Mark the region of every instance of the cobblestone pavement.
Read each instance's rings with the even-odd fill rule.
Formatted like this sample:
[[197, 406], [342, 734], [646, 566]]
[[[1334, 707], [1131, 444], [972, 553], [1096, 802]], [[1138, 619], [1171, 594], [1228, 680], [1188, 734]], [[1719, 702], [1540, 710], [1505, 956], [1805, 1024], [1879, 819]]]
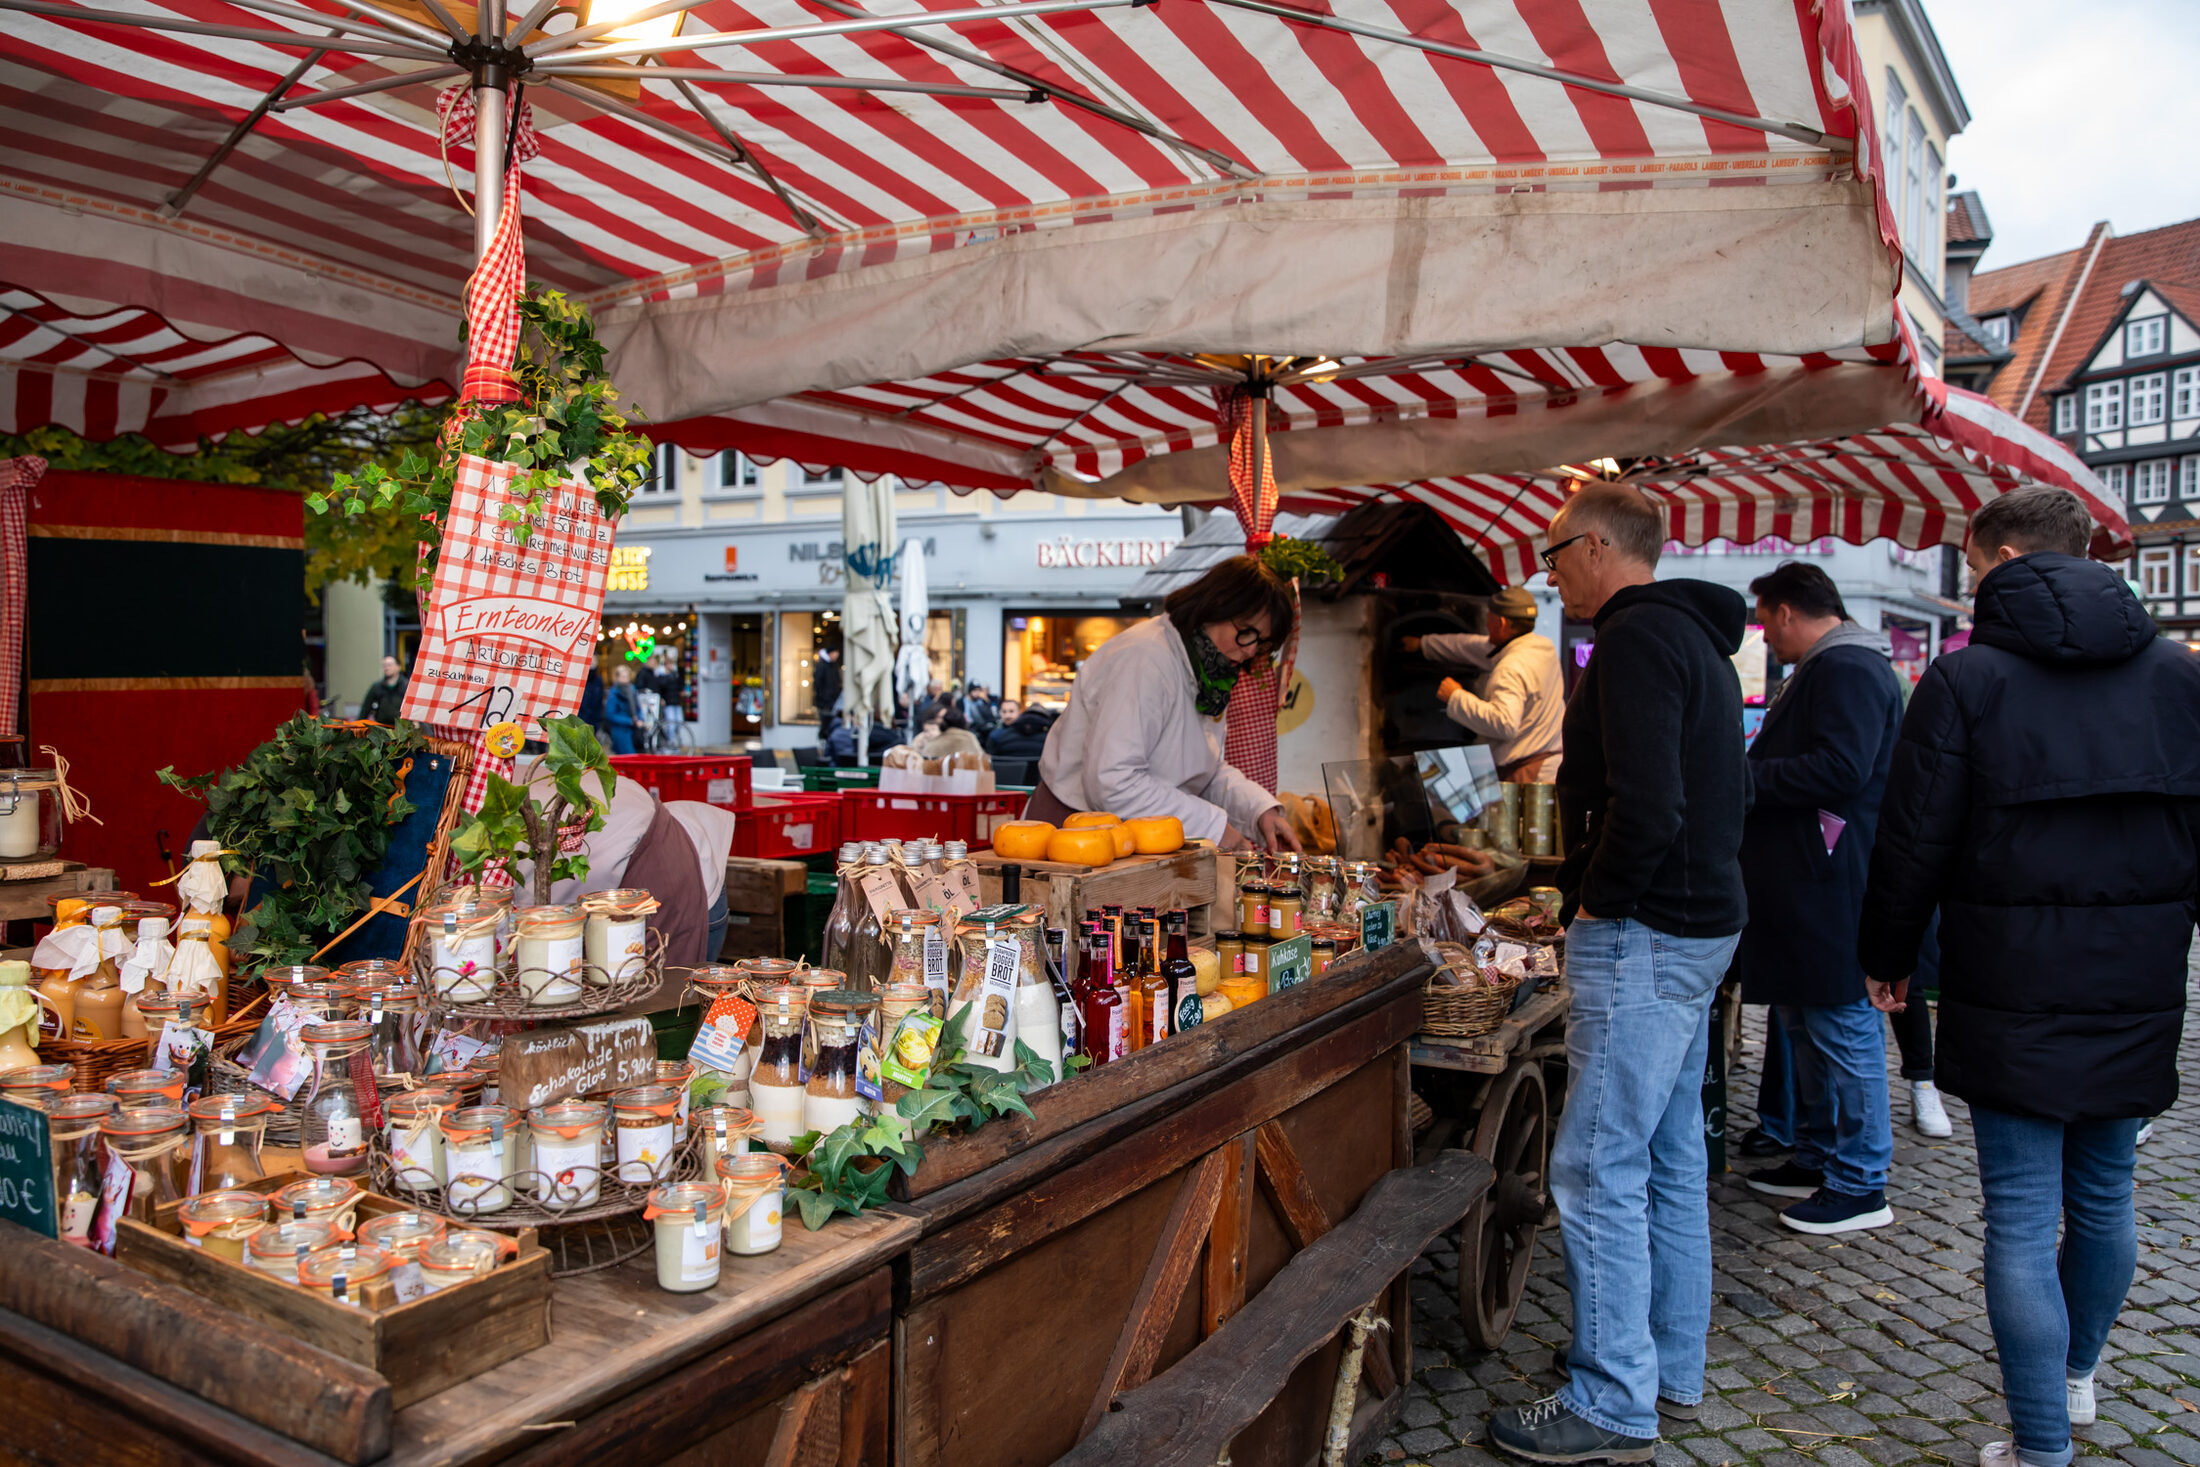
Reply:
[[[1779, 1226], [1772, 1200], [1749, 1191], [1731, 1170], [1710, 1193], [1715, 1272], [1706, 1394], [1699, 1424], [1665, 1423], [1657, 1467], [1974, 1467], [1978, 1445], [2009, 1436], [1983, 1291], [1980, 1203], [1967, 1106], [1948, 1098], [1954, 1137], [1930, 1142], [1910, 1128], [1907, 1084], [1899, 1081], [1890, 1041], [1889, 1074], [1894, 1087], [1895, 1159], [1888, 1194], [1897, 1218], [1893, 1227], [1829, 1238], [1806, 1237]], [[2075, 1431], [2081, 1457], [2115, 1457], [2132, 1467], [2200, 1466], [2200, 1100], [2193, 1084], [2140, 1150], [2137, 1174], [2139, 1270], [2099, 1371], [2099, 1423]], [[1414, 1379], [1399, 1429], [1368, 1462], [1484, 1467], [1512, 1460], [1485, 1446], [1485, 1418], [1493, 1407], [1548, 1395], [1558, 1387], [1551, 1351], [1569, 1340], [1571, 1315], [1553, 1226], [1540, 1235], [1537, 1264], [1512, 1333], [1498, 1352], [1470, 1350], [1458, 1324], [1453, 1236], [1440, 1237], [1414, 1266]], [[1750, 1009], [1740, 1073], [1730, 1079], [1731, 1138], [1752, 1126], [1763, 1010]], [[2200, 1056], [2200, 1011], [2187, 1022], [2180, 1071], [2190, 1077]]]

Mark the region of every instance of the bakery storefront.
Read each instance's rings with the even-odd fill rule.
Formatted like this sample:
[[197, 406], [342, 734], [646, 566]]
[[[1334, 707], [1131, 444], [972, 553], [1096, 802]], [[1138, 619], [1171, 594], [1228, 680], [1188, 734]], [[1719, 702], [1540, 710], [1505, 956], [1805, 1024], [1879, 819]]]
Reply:
[[[797, 521], [784, 524], [631, 529], [621, 533], [620, 548], [647, 563], [646, 586], [607, 592], [604, 615], [607, 628], [660, 615], [690, 622], [683, 630], [692, 658], [692, 715], [700, 745], [760, 738], [770, 747], [799, 747], [816, 742], [819, 721], [814, 686], [818, 648], [841, 649], [842, 559], [838, 522]], [[927, 647], [933, 675], [944, 682], [980, 682], [996, 693], [1056, 706], [1066, 699], [1079, 665], [1102, 642], [1139, 620], [1122, 609], [1122, 597], [1182, 536], [1181, 517], [1172, 510], [1077, 516], [907, 516], [899, 533], [921, 545], [929, 594]]]

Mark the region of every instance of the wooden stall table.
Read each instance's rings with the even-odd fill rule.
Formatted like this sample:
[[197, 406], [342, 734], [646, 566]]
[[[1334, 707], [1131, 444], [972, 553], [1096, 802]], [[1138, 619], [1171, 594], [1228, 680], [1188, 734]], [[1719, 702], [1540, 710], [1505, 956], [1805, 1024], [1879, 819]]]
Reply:
[[[1033, 1117], [994, 1122], [965, 1138], [927, 1143], [925, 1162], [903, 1191], [925, 1231], [897, 1272], [894, 1417], [897, 1467], [986, 1467], [1051, 1462], [1074, 1448], [1122, 1396], [1191, 1352], [1269, 1284], [1294, 1256], [1347, 1218], [1385, 1174], [1412, 1163], [1406, 1043], [1421, 1023], [1421, 987], [1437, 961], [1432, 949], [1412, 940], [1338, 960], [1325, 975], [1032, 1097]], [[1235, 1461], [1292, 1465], [1317, 1461], [1343, 1346], [1333, 1338], [1291, 1370], [1279, 1396], [1235, 1438]], [[1388, 1330], [1370, 1342], [1363, 1360], [1364, 1401], [1354, 1419], [1352, 1461], [1397, 1419], [1410, 1366], [1410, 1300], [1403, 1276], [1380, 1288]]]
[[729, 1257], [718, 1287], [691, 1295], [658, 1290], [650, 1254], [610, 1270], [553, 1282], [551, 1343], [395, 1412], [382, 1376], [105, 1259], [0, 1222], [0, 1440], [0, 1460], [33, 1462], [201, 1463], [458, 1467], [462, 1464], [877, 1463], [887, 1461], [892, 1261], [918, 1236], [917, 1220], [877, 1211], [812, 1233], [790, 1218], [779, 1250], [754, 1258]]
[[20, 861], [0, 865], [0, 922], [50, 920], [53, 915], [53, 899], [81, 892], [114, 890], [116, 873], [110, 868], [96, 868], [57, 859]]

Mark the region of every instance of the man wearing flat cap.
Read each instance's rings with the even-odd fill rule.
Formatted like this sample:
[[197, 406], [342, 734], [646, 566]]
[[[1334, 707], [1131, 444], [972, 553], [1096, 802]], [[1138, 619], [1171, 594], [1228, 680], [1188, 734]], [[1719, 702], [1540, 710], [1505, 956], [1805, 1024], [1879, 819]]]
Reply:
[[1490, 669], [1485, 693], [1480, 697], [1452, 677], [1446, 677], [1437, 690], [1451, 719], [1489, 740], [1500, 779], [1512, 783], [1550, 783], [1559, 765], [1565, 698], [1557, 650], [1550, 640], [1534, 632], [1538, 608], [1532, 594], [1523, 587], [1505, 587], [1490, 598], [1486, 635], [1442, 634], [1403, 638], [1404, 651], [1418, 652], [1441, 664]]

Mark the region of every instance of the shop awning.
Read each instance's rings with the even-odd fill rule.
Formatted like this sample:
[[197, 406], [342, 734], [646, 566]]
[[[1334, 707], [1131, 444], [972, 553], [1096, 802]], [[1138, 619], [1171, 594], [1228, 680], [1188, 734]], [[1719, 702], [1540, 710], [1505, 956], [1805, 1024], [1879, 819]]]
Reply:
[[[1304, 0], [875, 0], [667, 0], [646, 9], [687, 18], [678, 40], [574, 39], [575, 7], [543, 3], [484, 34], [513, 55], [543, 150], [526, 168], [529, 273], [596, 310], [621, 387], [656, 420], [704, 417], [804, 394], [948, 374], [1011, 354], [1291, 350], [1388, 357], [1632, 342], [1631, 350], [1803, 353], [1885, 338], [1898, 261], [1846, 6], [1814, 0], [1649, 4], [1628, 0]], [[437, 95], [468, 78], [453, 58], [471, 8], [298, 0], [153, 0], [119, 11], [59, 0], [0, 0], [0, 288], [0, 431], [56, 422], [91, 433], [145, 431], [168, 447], [313, 411], [446, 393], [458, 376], [458, 296], [473, 257], [472, 226], [447, 180], [469, 176], [471, 147], [441, 145]]]

